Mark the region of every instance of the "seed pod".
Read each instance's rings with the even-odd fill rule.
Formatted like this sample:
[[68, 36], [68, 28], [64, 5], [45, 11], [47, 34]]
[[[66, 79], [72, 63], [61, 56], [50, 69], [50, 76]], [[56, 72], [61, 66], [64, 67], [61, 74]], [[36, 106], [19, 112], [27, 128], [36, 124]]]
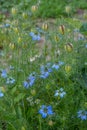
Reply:
[[66, 6], [65, 9], [66, 13], [68, 13], [68, 15], [71, 11], [71, 7], [70, 6]]
[[1, 91], [5, 93], [6, 91], [5, 87], [0, 87]]
[[70, 65], [66, 65], [65, 68], [66, 73], [69, 73], [71, 70], [71, 66]]
[[11, 12], [14, 16], [17, 12], [17, 9], [16, 8], [12, 8]]
[[87, 13], [84, 13], [83, 16], [83, 18], [87, 19]]
[[16, 33], [20, 32], [18, 30], [18, 28], [14, 28], [15, 33]]
[[73, 49], [73, 45], [70, 43], [69, 43], [64, 46], [64, 47], [67, 52], [71, 52]]
[[65, 26], [64, 25], [60, 25], [59, 28], [59, 32], [64, 35], [65, 31]]
[[48, 28], [48, 24], [47, 23], [43, 23], [42, 25], [42, 29], [45, 30], [49, 29]]
[[38, 8], [38, 6], [34, 5], [31, 7], [31, 11], [34, 12], [36, 12]]
[[36, 94], [36, 90], [35, 89], [31, 90], [32, 97], [33, 96], [37, 95]]
[[22, 40], [20, 36], [18, 39], [18, 42], [19, 44]]
[[26, 19], [28, 18], [28, 14], [23, 12], [22, 15], [23, 18]]
[[56, 34], [54, 37], [55, 42], [58, 42], [59, 40], [59, 38]]
[[10, 42], [9, 47], [10, 49], [14, 49], [15, 45], [11, 43]]
[[54, 124], [55, 123], [51, 120], [49, 120], [48, 124], [49, 126], [53, 126]]
[[22, 126], [21, 130], [26, 130], [24, 126]]

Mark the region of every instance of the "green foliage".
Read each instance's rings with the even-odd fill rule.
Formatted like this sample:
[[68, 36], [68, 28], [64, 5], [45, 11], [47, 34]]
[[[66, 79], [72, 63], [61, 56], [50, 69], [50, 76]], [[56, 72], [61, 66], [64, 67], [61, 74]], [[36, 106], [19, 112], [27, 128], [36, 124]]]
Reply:
[[82, 34], [87, 35], [87, 23], [83, 23], [83, 24], [80, 28], [81, 33], [84, 33]]
[[10, 2], [10, 0], [8, 0], [4, 2], [4, 0], [1, 0], [0, 3], [2, 5], [1, 8], [2, 11], [8, 11], [13, 7], [17, 7], [20, 13], [21, 12], [26, 10], [29, 13], [31, 10], [31, 6], [35, 5], [39, 5], [39, 10], [37, 14], [39, 18], [48, 18], [46, 17], [56, 18], [61, 17], [59, 16], [63, 15], [67, 16], [67, 14], [65, 10], [65, 9], [67, 5], [71, 7], [71, 11], [70, 14], [72, 14], [76, 12], [78, 8], [79, 9], [87, 9], [86, 0], [82, 0], [84, 1], [80, 0], [79, 1], [73, 0], [65, 0], [63, 1], [59, 0], [55, 0], [55, 3], [54, 0], [49, 0], [51, 1], [43, 0], [45, 1], [41, 0], [40, 1], [38, 0], [25, 0], [23, 1], [17, 0]]
[[[63, 17], [55, 19], [38, 19], [41, 13], [41, 18], [52, 17], [57, 17], [62, 14], [65, 13], [64, 9], [66, 5], [70, 2], [70, 5], [75, 4], [76, 6], [78, 2], [65, 0], [64, 2], [55, 0], [56, 1], [42, 1], [38, 5], [38, 1], [33, 1], [26, 0], [24, 1], [13, 1], [9, 7], [10, 3], [8, 3], [8, 7], [4, 8], [12, 7], [8, 10], [10, 10], [10, 16], [6, 18], [1, 17], [0, 32], [0, 86], [0, 128], [3, 130], [57, 130], [73, 130], [77, 129], [80, 130], [87, 130], [87, 114], [84, 112], [87, 112], [87, 50], [87, 38], [83, 35], [80, 27], [83, 25], [83, 22], [78, 19], [74, 18], [63, 18]], [[4, 1], [2, 0], [1, 3], [4, 7]], [[41, 109], [44, 104], [45, 109]], [[58, 2], [59, 4], [58, 8], [56, 8]], [[83, 113], [79, 113], [81, 109]], [[13, 9], [13, 2], [15, 4]], [[73, 6], [72, 10], [76, 8]], [[84, 27], [84, 31], [87, 26]]]

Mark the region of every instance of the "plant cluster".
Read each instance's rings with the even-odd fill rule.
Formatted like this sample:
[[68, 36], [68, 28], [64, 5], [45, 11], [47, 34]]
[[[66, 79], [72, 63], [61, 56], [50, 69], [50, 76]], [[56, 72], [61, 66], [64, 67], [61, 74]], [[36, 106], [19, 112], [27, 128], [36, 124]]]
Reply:
[[82, 35], [80, 31], [80, 27], [81, 27], [83, 23], [77, 19], [66, 18], [56, 19], [53, 22], [52, 19], [48, 20], [43, 20], [37, 19], [37, 15], [39, 10], [39, 4], [31, 6], [29, 13], [25, 11], [23, 12], [14, 7], [11, 10], [9, 19], [2, 19], [0, 26], [0, 37], [1, 35], [0, 42], [0, 128], [3, 130], [35, 130], [33, 129], [40, 130], [87, 130], [87, 57], [86, 59], [87, 53], [87, 41], [86, 36]]

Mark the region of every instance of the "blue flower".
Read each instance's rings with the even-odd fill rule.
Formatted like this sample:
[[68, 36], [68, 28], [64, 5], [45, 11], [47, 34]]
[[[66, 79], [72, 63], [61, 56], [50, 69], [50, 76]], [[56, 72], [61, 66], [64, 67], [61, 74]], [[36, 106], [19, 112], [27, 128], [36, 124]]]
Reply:
[[32, 38], [34, 36], [34, 32], [30, 32], [29, 34]]
[[53, 115], [54, 113], [52, 109], [52, 106], [50, 106], [42, 105], [40, 111], [39, 109], [39, 114], [41, 114], [43, 119], [44, 118], [45, 118], [49, 115]]
[[6, 84], [14, 84], [15, 83], [15, 79], [11, 77], [10, 77], [8, 78], [7, 79]]
[[0, 56], [4, 56], [4, 54], [1, 50], [0, 52]]
[[0, 90], [0, 97], [3, 97], [4, 95]]
[[85, 48], [87, 48], [87, 44], [86, 43]]
[[60, 66], [61, 66], [65, 63], [61, 61], [59, 61], [59, 62], [52, 65], [52, 68], [58, 70]]
[[58, 96], [61, 98], [63, 98], [66, 94], [66, 93], [63, 89], [63, 88], [58, 89], [60, 90], [56, 90], [54, 95], [55, 97]]
[[3, 27], [9, 28], [10, 26], [11, 25], [7, 23], [3, 25], [5, 26]]
[[78, 116], [76, 116], [82, 120], [86, 120], [87, 118], [87, 111], [83, 110], [80, 110], [77, 112]]
[[73, 30], [75, 31], [73, 32], [79, 32], [79, 29], [77, 28]]
[[82, 41], [85, 40], [84, 36], [78, 36], [78, 40], [81, 40], [79, 41], [83, 40]]
[[53, 63], [52, 68], [58, 70], [59, 69], [59, 65], [58, 64], [54, 64]]
[[41, 73], [40, 78], [43, 78], [44, 79], [48, 77], [50, 73], [51, 72], [52, 72], [51, 64], [49, 63], [48, 62], [45, 66], [43, 65], [41, 66], [40, 71]]
[[6, 70], [2, 70], [1, 77], [6, 78], [7, 78], [7, 71]]
[[37, 35], [33, 33], [35, 32], [30, 32], [30, 34], [29, 34], [32, 38], [33, 41], [37, 41], [41, 40], [41, 38], [39, 34]]
[[35, 78], [35, 73], [31, 73], [33, 74], [30, 74], [26, 81], [23, 82], [23, 86], [26, 88], [28, 88], [32, 86], [34, 84], [36, 77]]
[[41, 39], [40, 36], [41, 35], [34, 35], [32, 38], [32, 40], [37, 41], [39, 41]]
[[58, 62], [59, 66], [64, 65], [64, 62], [60, 61]]
[[9, 66], [10, 70], [14, 70], [14, 66], [9, 65], [11, 66], [10, 67]]

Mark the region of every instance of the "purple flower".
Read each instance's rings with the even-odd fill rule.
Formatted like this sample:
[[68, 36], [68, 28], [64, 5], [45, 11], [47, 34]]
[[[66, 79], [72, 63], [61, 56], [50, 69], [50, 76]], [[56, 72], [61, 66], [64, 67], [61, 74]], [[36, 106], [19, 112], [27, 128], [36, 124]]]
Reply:
[[45, 118], [49, 115], [53, 115], [54, 113], [52, 109], [52, 106], [50, 106], [42, 105], [40, 111], [39, 109], [39, 114], [41, 114], [43, 119], [44, 118]]
[[35, 73], [31, 73], [33, 74], [30, 74], [26, 81], [23, 82], [23, 86], [26, 88], [28, 88], [32, 86], [34, 84], [36, 77], [35, 78]]
[[83, 110], [80, 110], [77, 112], [78, 116], [76, 116], [82, 120], [86, 120], [87, 118], [87, 111]]
[[7, 74], [6, 70], [2, 70], [1, 77], [6, 78], [7, 78]]

